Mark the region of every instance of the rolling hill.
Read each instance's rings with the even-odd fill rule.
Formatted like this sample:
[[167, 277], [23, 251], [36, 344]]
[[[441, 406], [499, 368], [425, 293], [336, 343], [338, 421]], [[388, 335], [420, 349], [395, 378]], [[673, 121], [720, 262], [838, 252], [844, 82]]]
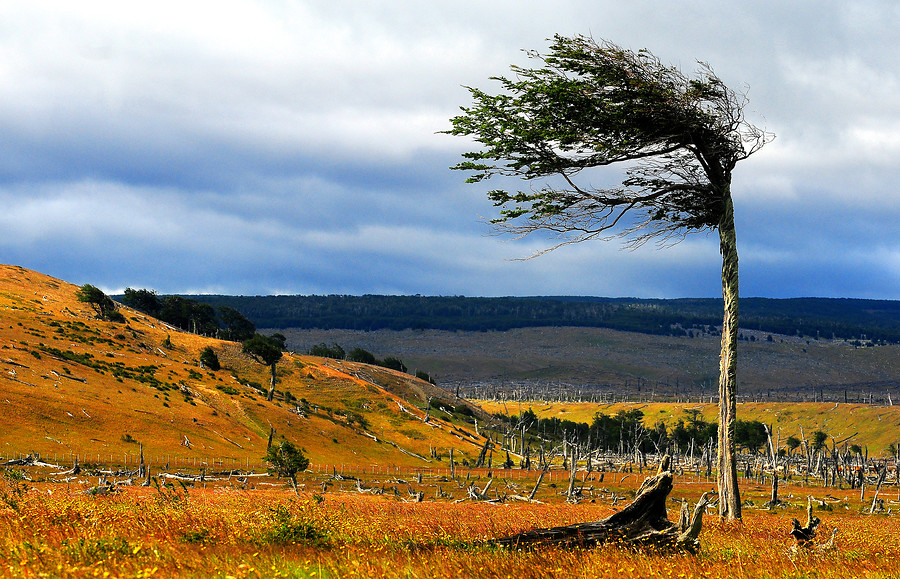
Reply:
[[[90, 306], [75, 299], [79, 287], [18, 266], [0, 265], [0, 420], [4, 425], [0, 439], [0, 456], [8, 458], [31, 452], [63, 462], [77, 456], [82, 462], [133, 463], [141, 450], [151, 463], [226, 468], [261, 464], [271, 430], [301, 446], [314, 464], [425, 466], [436, 462], [432, 449], [445, 453], [452, 447], [460, 458], [477, 454], [480, 443], [467, 415], [427, 408], [429, 399], [445, 400], [448, 411], [464, 402], [430, 384], [401, 373], [367, 365], [288, 354], [278, 363], [278, 395], [269, 403], [258, 385], [266, 383], [268, 370], [241, 353], [241, 345], [185, 333], [123, 306], [124, 324], [98, 320]], [[199, 365], [200, 351], [211, 346], [223, 368], [214, 372]], [[468, 405], [472, 415], [488, 418], [479, 407]]]
[[[486, 411], [430, 383], [387, 368], [289, 353], [278, 363], [278, 394], [268, 403], [262, 390], [269, 370], [242, 354], [239, 344], [186, 333], [123, 306], [124, 322], [99, 321], [90, 306], [75, 299], [79, 287], [21, 267], [0, 265], [0, 457], [8, 459], [35, 452], [60, 464], [78, 457], [81, 462], [133, 466], [142, 448], [151, 465], [171, 464], [172, 468], [260, 468], [270, 432], [299, 444], [315, 465], [445, 467], [449, 448], [459, 460], [476, 457], [484, 440], [469, 413], [483, 425], [492, 419]], [[586, 381], [627, 376], [646, 391], [665, 382], [675, 385], [679, 371], [714, 378], [715, 337], [654, 336], [594, 328], [527, 328], [502, 332], [379, 331], [338, 334], [324, 332], [288, 333], [293, 343], [326, 341], [341, 336], [382, 355], [400, 355], [414, 371], [416, 362], [440, 378], [448, 375], [491, 383], [511, 374], [534, 383], [552, 383], [562, 376], [580, 376]], [[861, 382], [875, 389], [876, 380], [897, 381], [897, 346], [859, 347], [843, 342], [781, 337], [774, 340], [759, 339], [743, 343], [743, 382], [776, 389], [799, 384], [820, 392], [830, 384]], [[802, 426], [809, 432], [821, 428], [837, 439], [851, 437], [878, 452], [896, 439], [900, 416], [894, 407], [839, 403], [785, 404], [746, 401], [739, 410], [739, 418], [766, 421], [788, 437]], [[595, 412], [612, 413], [627, 406], [604, 404], [556, 405], [539, 392], [534, 401], [483, 403], [487, 411], [516, 413], [531, 405], [541, 415], [590, 422]], [[685, 404], [628, 404], [644, 410], [647, 425], [680, 417]], [[209, 346], [217, 353], [223, 369], [214, 372], [199, 365], [200, 352]], [[690, 405], [713, 418], [714, 405], [697, 406], [696, 399]]]

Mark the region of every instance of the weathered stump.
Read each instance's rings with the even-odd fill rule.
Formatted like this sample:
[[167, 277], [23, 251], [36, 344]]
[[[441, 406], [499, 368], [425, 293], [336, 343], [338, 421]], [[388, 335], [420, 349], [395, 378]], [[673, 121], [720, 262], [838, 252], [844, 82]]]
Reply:
[[813, 515], [813, 510], [812, 497], [808, 497], [807, 512], [807, 520], [805, 525], [801, 526], [800, 520], [792, 519], [792, 529], [788, 534], [795, 539], [796, 543], [790, 547], [789, 552], [793, 555], [804, 553], [825, 553], [836, 549], [835, 542], [835, 538], [838, 532], [838, 528], [833, 528], [829, 540], [823, 543], [816, 544], [817, 531], [822, 521]]
[[511, 548], [521, 548], [545, 545], [588, 548], [609, 542], [615, 542], [640, 547], [646, 547], [664, 550], [680, 550], [694, 553], [699, 550], [698, 538], [702, 524], [702, 515], [711, 498], [711, 493], [705, 493], [698, 502], [692, 515], [684, 507], [678, 524], [667, 519], [665, 502], [673, 487], [673, 474], [668, 469], [670, 457], [665, 457], [657, 474], [645, 480], [638, 491], [634, 501], [620, 511], [601, 521], [580, 523], [566, 526], [531, 530], [507, 537], [493, 540], [490, 544]]

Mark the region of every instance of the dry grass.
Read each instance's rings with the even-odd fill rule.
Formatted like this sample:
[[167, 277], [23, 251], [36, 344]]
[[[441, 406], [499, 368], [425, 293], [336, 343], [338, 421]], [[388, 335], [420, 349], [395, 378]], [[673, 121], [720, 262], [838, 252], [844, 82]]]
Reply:
[[[281, 480], [231, 477], [162, 491], [131, 486], [110, 497], [86, 494], [97, 482], [92, 468], [75, 477], [48, 469], [4, 470], [0, 485], [0, 574], [11, 577], [562, 577], [631, 576], [654, 577], [900, 577], [900, 528], [893, 513], [900, 504], [895, 486], [883, 491], [892, 514], [865, 516], [859, 493], [784, 483], [780, 494], [791, 504], [774, 512], [746, 508], [744, 525], [727, 527], [708, 519], [698, 556], [648, 554], [610, 546], [588, 551], [549, 549], [510, 553], [480, 545], [481, 540], [527, 529], [601, 519], [622, 505], [613, 498], [631, 495], [642, 477], [638, 474], [611, 473], [584, 480], [586, 500], [577, 506], [563, 503], [564, 474], [555, 471], [537, 495], [543, 504], [454, 502], [466, 497], [466, 484], [486, 485], [488, 472], [458, 469], [459, 482], [447, 479], [446, 462], [416, 458], [397, 449], [428, 457], [428, 450], [456, 448], [458, 459], [473, 455], [476, 447], [453, 432], [468, 425], [435, 418], [426, 425], [414, 403], [435, 393], [426, 385], [398, 374], [301, 356], [289, 356], [279, 368], [280, 387], [309, 402], [305, 417], [283, 400], [270, 403], [247, 382], [266, 382], [266, 370], [238, 353], [238, 346], [180, 332], [126, 309], [127, 325], [96, 321], [92, 312], [74, 299], [75, 286], [20, 268], [0, 265], [0, 422], [0, 454], [37, 451], [45, 457], [80, 455], [81, 461], [133, 465], [138, 446], [124, 437], [140, 441], [155, 467], [178, 455], [182, 465], [227, 467], [259, 464], [270, 427], [304, 447], [315, 463], [344, 465], [364, 486], [385, 493], [378, 496], [357, 493], [355, 480], [334, 480], [328, 467], [304, 473], [298, 497]], [[778, 425], [786, 438], [799, 422], [840, 436], [859, 428], [859, 440], [877, 447], [899, 423], [891, 409], [863, 407], [744, 405], [741, 418], [761, 418]], [[826, 528], [839, 527], [836, 552], [790, 555], [789, 518], [801, 516], [808, 493], [825, 500], [830, 509], [819, 512]], [[529, 493], [537, 473], [494, 470], [493, 496]], [[695, 501], [713, 482], [682, 476], [672, 498]], [[534, 410], [589, 421], [598, 406], [546, 406]], [[212, 345], [228, 370], [211, 373], [197, 366], [199, 351]], [[649, 421], [679, 415], [681, 407], [644, 406]], [[767, 498], [768, 488], [744, 483], [741, 496], [760, 504]], [[351, 376], [362, 369], [384, 388]], [[353, 412], [365, 418], [364, 428], [350, 419]], [[418, 491], [425, 494], [425, 502], [411, 502]]]
[[[367, 374], [385, 388], [352, 377], [353, 364], [339, 365], [319, 358], [288, 355], [279, 363], [278, 388], [308, 402], [302, 416], [296, 412], [297, 405], [279, 397], [272, 403], [248, 383], [268, 384], [268, 370], [240, 353], [239, 345], [182, 332], [125, 307], [126, 324], [99, 321], [88, 305], [75, 300], [76, 286], [23, 268], [0, 265], [0, 417], [5, 429], [0, 441], [0, 457], [34, 452], [61, 461], [78, 460], [108, 464], [134, 464], [142, 443], [145, 456], [157, 468], [167, 464], [218, 467], [260, 466], [270, 430], [299, 443], [315, 464], [426, 466], [431, 448], [455, 449], [460, 457], [478, 451], [473, 444], [451, 433], [453, 427], [468, 429], [468, 425], [437, 420], [423, 423], [424, 412], [386, 388], [405, 394], [431, 386], [385, 369], [367, 368]], [[216, 351], [224, 368], [216, 373], [199, 367], [199, 352], [209, 345]], [[363, 416], [365, 424], [354, 421], [354, 415]]]
[[[293, 493], [273, 487], [269, 490], [244, 490], [220, 484], [180, 491], [177, 497], [131, 486], [117, 496], [86, 496], [83, 485], [38, 483], [18, 495], [14, 489], [24, 483], [6, 478], [0, 481], [2, 496], [16, 499], [0, 506], [0, 573], [9, 577], [576, 577], [618, 576], [641, 577], [896, 577], [900, 571], [900, 528], [895, 515], [865, 515], [855, 493], [830, 492], [829, 510], [816, 510], [824, 522], [820, 534], [829, 537], [832, 526], [839, 529], [834, 552], [791, 554], [790, 518], [802, 518], [806, 493], [822, 495], [824, 491], [784, 484], [784, 497], [795, 496], [790, 505], [772, 512], [746, 508], [743, 525], [727, 526], [707, 516], [698, 555], [644, 553], [611, 545], [587, 551], [540, 548], [519, 553], [481, 546], [483, 540], [533, 528], [602, 519], [616, 510], [606, 498], [570, 506], [550, 487], [542, 494], [543, 504], [492, 504], [443, 500], [412, 503], [390, 496], [359, 495], [355, 492]], [[639, 479], [635, 477], [603, 485], [605, 491], [623, 496], [633, 493]], [[695, 501], [702, 488], [676, 480], [676, 490]], [[745, 484], [742, 494], [761, 501], [767, 490]], [[428, 475], [422, 485], [455, 485]], [[307, 475], [303, 482], [317, 488], [322, 477]], [[494, 486], [505, 487], [507, 481], [498, 478]], [[672, 501], [670, 518], [679, 505]]]

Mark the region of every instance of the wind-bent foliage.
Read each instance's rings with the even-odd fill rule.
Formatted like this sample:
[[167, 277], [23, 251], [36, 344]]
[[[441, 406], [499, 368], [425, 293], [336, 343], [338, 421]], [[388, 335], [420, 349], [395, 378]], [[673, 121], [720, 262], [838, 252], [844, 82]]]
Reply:
[[281, 334], [274, 334], [271, 336], [266, 336], [256, 333], [242, 344], [242, 351], [261, 363], [270, 367], [271, 375], [271, 379], [270, 388], [267, 395], [267, 400], [272, 401], [274, 397], [276, 378], [276, 366], [278, 361], [282, 358], [285, 345], [285, 337]]
[[243, 341], [252, 338], [256, 331], [255, 325], [240, 312], [232, 307], [226, 306], [219, 306], [218, 312], [223, 328], [220, 332], [218, 338], [231, 341]]
[[[696, 80], [664, 64], [646, 50], [634, 52], [609, 43], [581, 36], [570, 38], [556, 36], [549, 55], [528, 52], [545, 65], [535, 69], [512, 66], [516, 78], [495, 77], [505, 90], [496, 96], [470, 87], [476, 105], [461, 108], [465, 114], [452, 118], [452, 135], [472, 135], [485, 149], [463, 154], [466, 160], [453, 168], [476, 171], [467, 181], [478, 182], [496, 175], [515, 176], [530, 180], [558, 177], [529, 192], [489, 191], [489, 197], [503, 210], [495, 223], [511, 232], [525, 234], [541, 229], [559, 233], [568, 244], [609, 234], [628, 237], [634, 245], [655, 237], [683, 236], [687, 231], [717, 228], [725, 209], [732, 168], [767, 142], [767, 134], [746, 122], [742, 111], [747, 99], [727, 88], [707, 64], [701, 63]], [[585, 169], [630, 162], [620, 186], [596, 188], [576, 184], [574, 177]], [[623, 222], [625, 213], [640, 214], [638, 219]], [[527, 217], [527, 223], [513, 223], [518, 217]]]
[[117, 322], [126, 322], [124, 316], [118, 311], [116, 302], [97, 287], [90, 284], [84, 284], [76, 293], [76, 298], [80, 302], [89, 304], [95, 311], [99, 319]]
[[[453, 167], [474, 172], [467, 182], [476, 183], [496, 176], [538, 181], [528, 192], [494, 189], [487, 194], [501, 212], [493, 222], [499, 231], [524, 236], [540, 230], [554, 234], [559, 241], [541, 254], [564, 245], [592, 239], [624, 238], [629, 246], [638, 246], [651, 239], [673, 244], [692, 231], [718, 230], [723, 261], [723, 295], [725, 302], [720, 368], [719, 475], [721, 515], [728, 520], [741, 517], [732, 434], [735, 415], [738, 275], [731, 184], [732, 169], [768, 142], [770, 135], [744, 120], [745, 96], [729, 89], [706, 63], [700, 63], [695, 79], [666, 64], [646, 50], [634, 51], [584, 36], [569, 38], [556, 35], [547, 54], [527, 53], [542, 64], [539, 68], [512, 67], [515, 78], [495, 77], [503, 91], [494, 95], [469, 87], [475, 103], [453, 119], [449, 134], [472, 136], [483, 148], [463, 155], [466, 160]], [[588, 169], [623, 164], [625, 173], [618, 185], [599, 188], [578, 181], [589, 181]]]
[[272, 445], [268, 448], [266, 456], [262, 458], [270, 464], [269, 472], [280, 477], [285, 477], [289, 478], [295, 491], [297, 490], [296, 479], [296, 474], [306, 469], [309, 464], [309, 460], [302, 451], [289, 441], [283, 440], [278, 444]]

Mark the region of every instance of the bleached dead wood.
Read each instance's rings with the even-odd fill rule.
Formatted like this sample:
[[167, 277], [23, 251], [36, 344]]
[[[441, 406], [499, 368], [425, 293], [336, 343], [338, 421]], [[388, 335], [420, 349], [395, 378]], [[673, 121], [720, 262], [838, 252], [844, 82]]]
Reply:
[[711, 493], [704, 493], [698, 502], [691, 517], [683, 516], [679, 523], [670, 522], [666, 515], [665, 501], [672, 489], [673, 474], [668, 469], [670, 458], [666, 457], [660, 465], [659, 471], [655, 476], [647, 478], [641, 486], [633, 502], [620, 511], [601, 521], [581, 523], [560, 527], [538, 529], [491, 541], [490, 544], [511, 548], [533, 547], [543, 545], [584, 548], [591, 547], [611, 541], [621, 542], [638, 547], [647, 547], [662, 550], [686, 551], [693, 553], [699, 550], [698, 538], [702, 525], [702, 516], [711, 499]]
[[884, 466], [879, 469], [879, 473], [876, 484], [876, 488], [873, 497], [869, 513], [871, 514], [875, 512], [878, 505], [878, 495], [884, 481], [886, 477], [888, 467]]
[[801, 526], [800, 521], [796, 519], [792, 519], [792, 529], [789, 534], [797, 541], [795, 547], [806, 546], [812, 542], [816, 535], [817, 529], [822, 520], [813, 515], [813, 499], [809, 495], [807, 507], [807, 520], [805, 525]]
[[41, 460], [40, 456], [37, 452], [33, 452], [23, 458], [17, 459], [12, 459], [4, 463], [0, 464], [0, 466], [28, 466], [48, 468], [54, 468], [58, 469], [63, 467], [58, 465], [47, 463]]
[[493, 481], [493, 478], [490, 478], [482, 491], [481, 489], [480, 491], [477, 486], [473, 484], [468, 487], [467, 492], [470, 499], [474, 500], [485, 501], [489, 500], [487, 493]]
[[546, 466], [539, 475], [535, 485], [532, 490], [528, 497], [529, 501], [533, 501], [536, 494], [542, 482], [544, 477], [549, 470]]

